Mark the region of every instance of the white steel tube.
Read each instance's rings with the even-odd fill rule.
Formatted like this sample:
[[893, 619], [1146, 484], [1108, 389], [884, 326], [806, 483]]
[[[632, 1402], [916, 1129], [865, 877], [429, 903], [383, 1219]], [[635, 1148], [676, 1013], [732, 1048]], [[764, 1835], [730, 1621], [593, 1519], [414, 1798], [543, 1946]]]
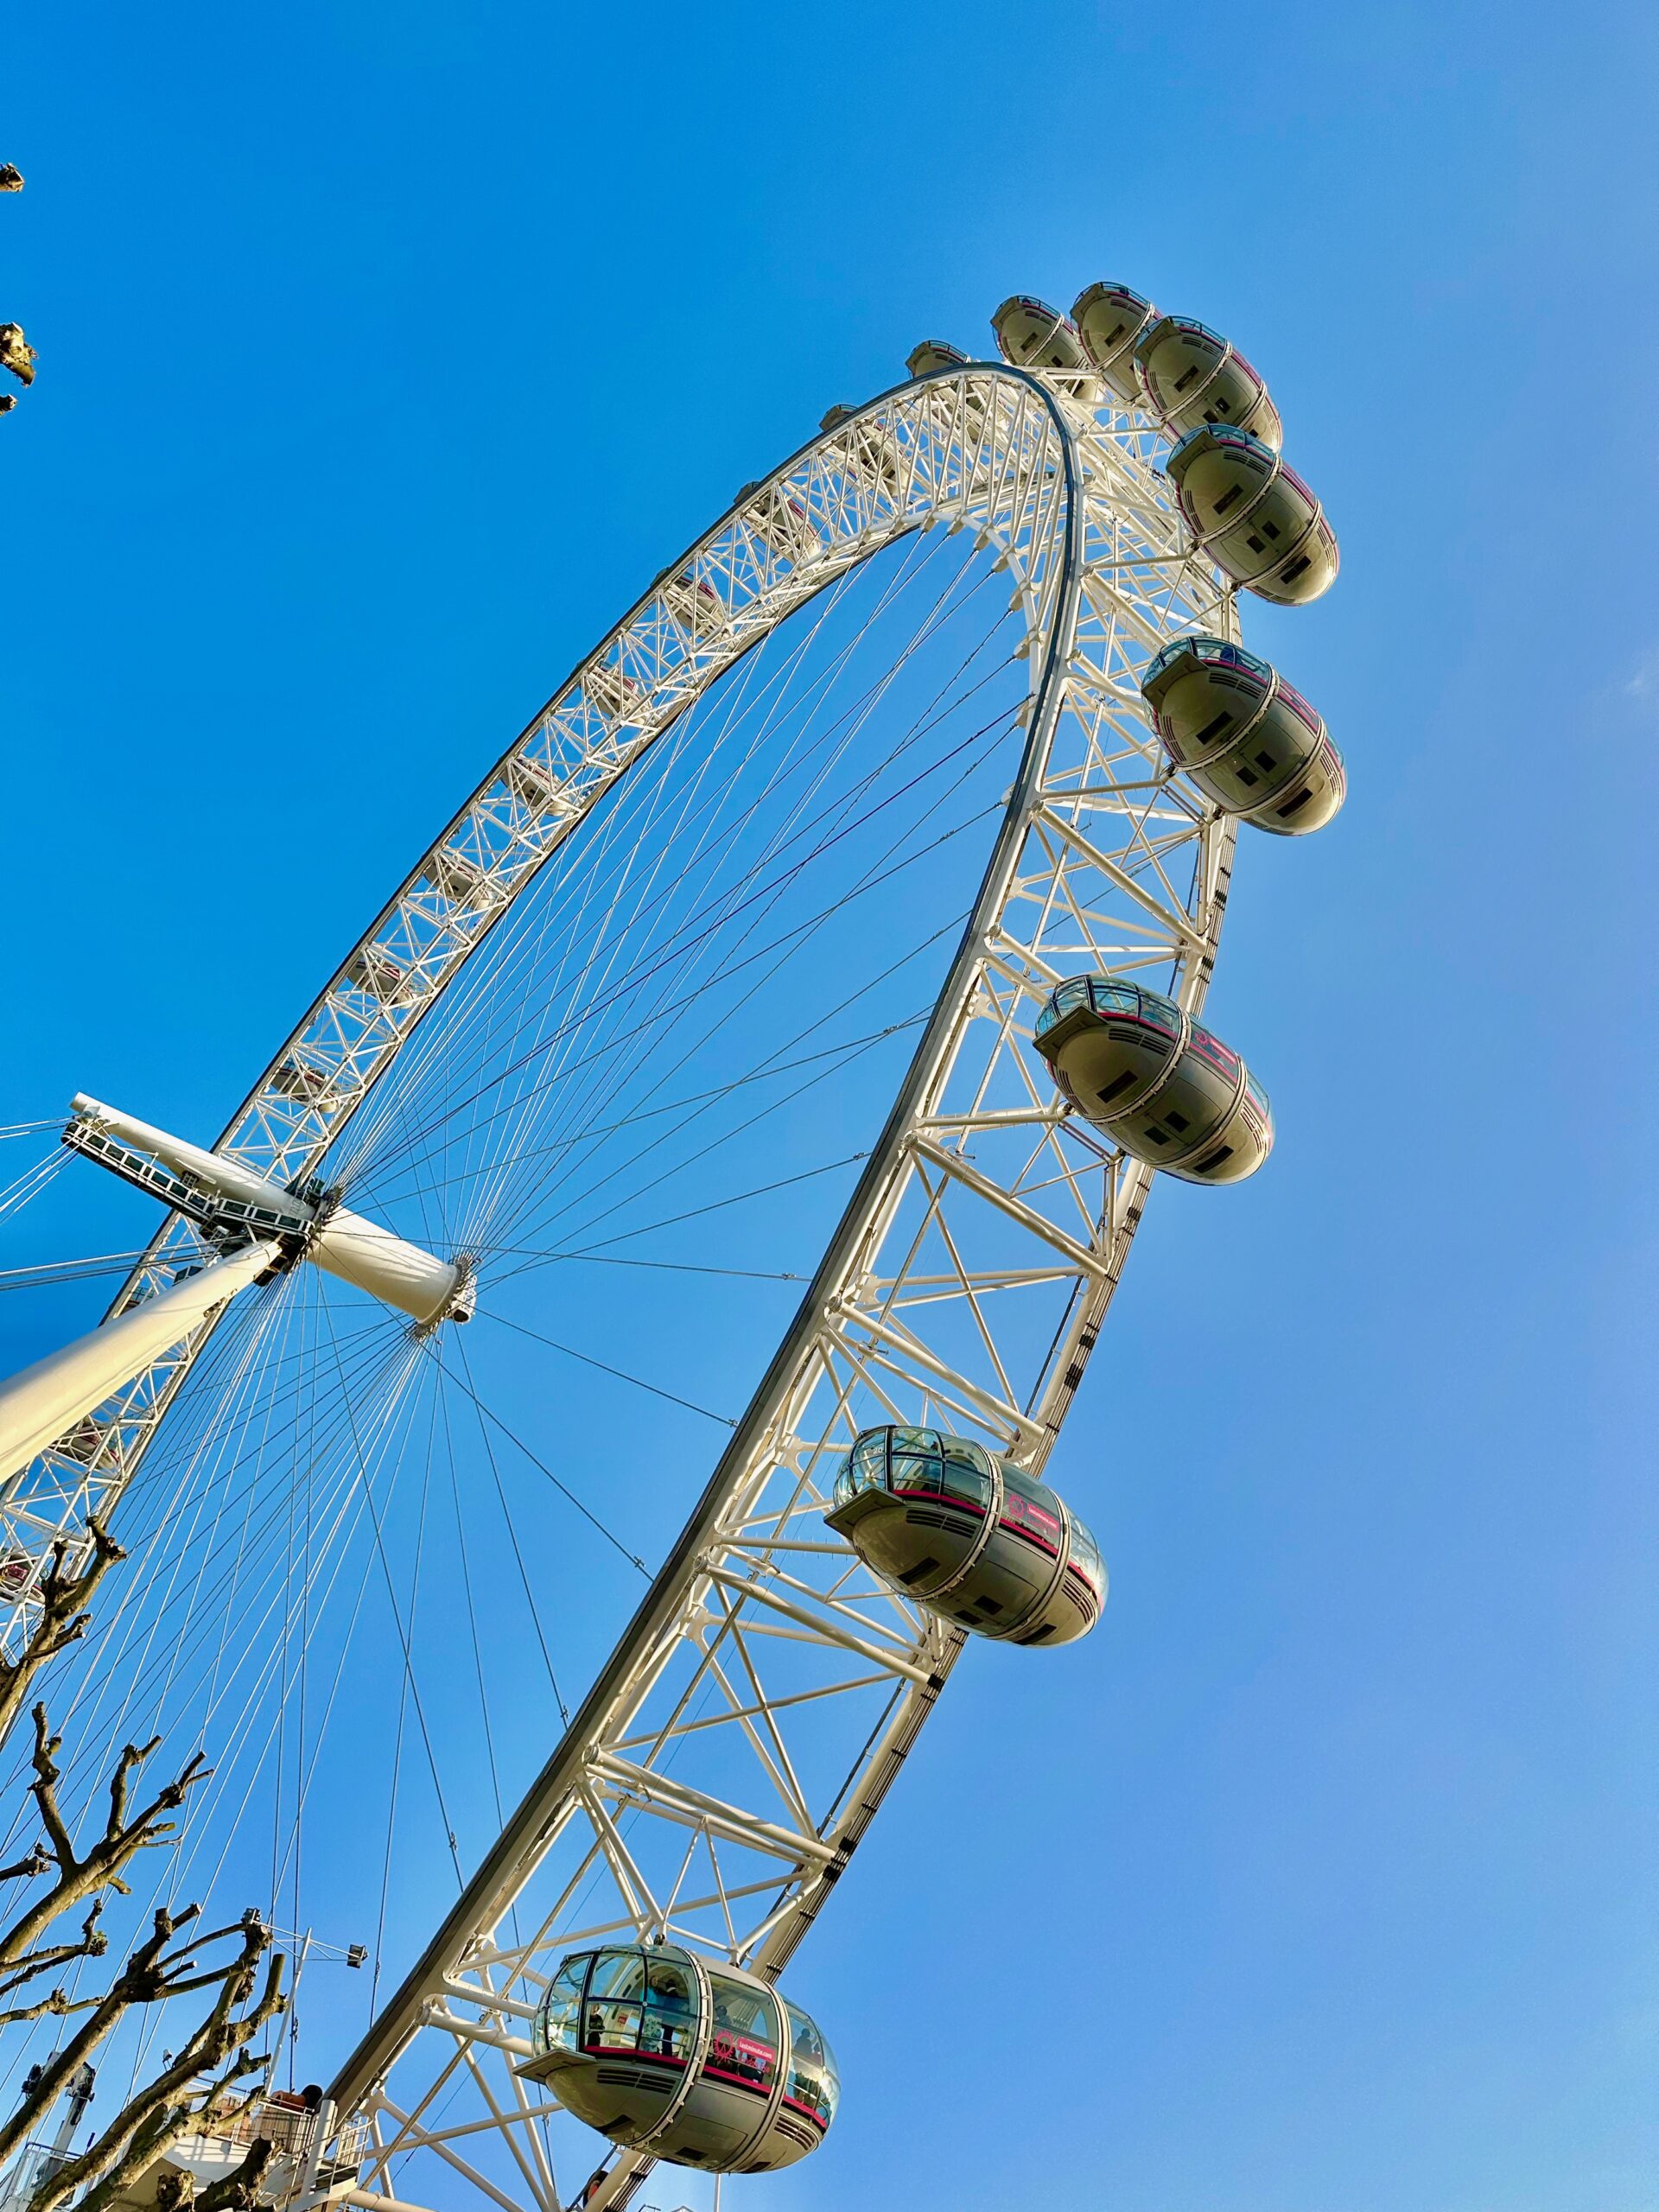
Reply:
[[449, 1308], [461, 1281], [461, 1271], [360, 1215], [342, 1207], [330, 1214], [307, 1249], [307, 1257], [327, 1271], [400, 1309], [424, 1325], [437, 1321]]
[[0, 1386], [0, 1477], [11, 1478], [157, 1357], [183, 1340], [210, 1313], [249, 1284], [279, 1256], [276, 1244], [261, 1242], [200, 1270], [22, 1371]]

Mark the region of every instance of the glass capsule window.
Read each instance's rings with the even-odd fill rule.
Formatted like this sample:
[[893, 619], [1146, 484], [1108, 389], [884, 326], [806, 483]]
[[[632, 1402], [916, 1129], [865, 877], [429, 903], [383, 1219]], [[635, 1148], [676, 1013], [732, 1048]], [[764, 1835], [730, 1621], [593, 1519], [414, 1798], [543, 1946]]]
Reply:
[[[1115, 984], [1109, 987], [1115, 993], [1135, 988], [1136, 993], [1139, 1018], [1152, 1026], [1164, 1029], [1173, 1037], [1179, 1037], [1183, 1023], [1181, 1009], [1174, 1001], [1161, 995], [1142, 988]], [[1100, 1011], [1117, 1011], [1116, 1000], [1110, 1007], [1101, 1006]]]
[[943, 1439], [939, 1478], [941, 1492], [952, 1501], [971, 1506], [982, 1513], [988, 1510], [994, 1492], [995, 1480], [992, 1456], [982, 1447], [963, 1440]]
[[1096, 977], [1089, 982], [1089, 996], [1093, 1010], [1102, 1015], [1116, 1014], [1139, 1019], [1143, 1008], [1143, 994], [1135, 985]]
[[1273, 673], [1271, 664], [1242, 647], [1222, 641], [1215, 641], [1204, 657], [1216, 664], [1244, 671], [1257, 677], [1265, 684], [1271, 680]]
[[1058, 1556], [1063, 1537], [1065, 1510], [1055, 1494], [1034, 1478], [1005, 1463], [1003, 1469], [1004, 1490], [1001, 1517], [1003, 1525], [1018, 1530], [1052, 1556]]
[[778, 2005], [772, 1995], [711, 1970], [709, 1975], [712, 2004], [712, 2034], [703, 2068], [705, 2076], [734, 2081], [757, 2090], [769, 2090], [775, 2077], [779, 2038]]
[[688, 1969], [669, 1961], [649, 1961], [647, 1968], [639, 2048], [648, 2054], [683, 2061], [690, 2057], [696, 2037], [698, 1998], [695, 1984]]
[[645, 1961], [638, 1950], [605, 1951], [597, 1955], [587, 1992], [590, 1999], [639, 1999], [645, 1985]]
[[1077, 1011], [1088, 1007], [1090, 1002], [1090, 979], [1083, 976], [1061, 983], [1051, 993], [1037, 1019], [1033, 1034], [1039, 1038], [1058, 1023]]
[[1239, 1056], [1211, 1033], [1194, 1024], [1189, 1041], [1189, 1050], [1200, 1060], [1213, 1067], [1230, 1082], [1236, 1081], [1242, 1065]]
[[1090, 1529], [1073, 1513], [1071, 1516], [1071, 1551], [1070, 1567], [1077, 1571], [1089, 1583], [1098, 1599], [1105, 1589], [1105, 1572], [1102, 1553]]
[[1206, 633], [1179, 637], [1162, 648], [1148, 664], [1141, 684], [1147, 692], [1168, 669], [1190, 658], [1201, 666], [1243, 671], [1266, 683], [1273, 675], [1272, 664], [1241, 646]]
[[685, 2060], [695, 2048], [699, 1994], [690, 1967], [675, 1956], [620, 1949], [575, 1955], [564, 1961], [549, 1989], [537, 2021], [536, 2044], [540, 2052], [559, 2049], [594, 2053], [637, 2051]]
[[1217, 346], [1224, 349], [1227, 342], [1219, 333], [1193, 318], [1171, 318], [1171, 334], [1192, 334], [1210, 340]]
[[887, 1482], [889, 1431], [876, 1428], [860, 1436], [841, 1465], [834, 1487], [833, 1502], [836, 1508], [843, 1507], [865, 1491], [884, 1487]]
[[1190, 657], [1202, 666], [1230, 666], [1249, 664], [1251, 658], [1222, 639], [1206, 634], [1177, 638], [1161, 649], [1148, 665], [1141, 688], [1147, 689], [1170, 667]]
[[[566, 1958], [548, 1989], [536, 2022], [535, 2044], [538, 2053], [559, 2050], [595, 2056], [626, 2051], [687, 2064], [696, 2056], [702, 2023], [700, 1984], [693, 1961], [682, 1950], [618, 1948]], [[773, 1993], [711, 1967], [707, 1971], [710, 2007], [708, 2045], [701, 2070], [709, 2076], [768, 2094], [777, 2081], [781, 2037], [779, 2001]], [[817, 2031], [807, 2016], [789, 2008], [797, 2048], [790, 2075], [797, 2101], [827, 2126], [839, 2094], [835, 2069]]]
[[939, 1452], [937, 1435], [931, 1431], [894, 1429], [888, 1431], [889, 1457], [887, 1487], [896, 1494], [938, 1495]]
[[1033, 1038], [1039, 1040], [1074, 1012], [1087, 1008], [1103, 1017], [1129, 1018], [1163, 1030], [1173, 1038], [1179, 1037], [1183, 1021], [1182, 1011], [1174, 1001], [1156, 992], [1116, 977], [1098, 976], [1072, 979], [1054, 988], [1034, 1025]]
[[938, 1433], [931, 1429], [910, 1428], [893, 1427], [885, 1433], [893, 1452], [907, 1456], [926, 1458], [937, 1452], [938, 1446]]
[[584, 1953], [566, 1961], [550, 1986], [537, 2022], [536, 2047], [538, 2052], [559, 2049], [574, 2051], [577, 2049], [582, 1992], [591, 1955]]
[[994, 1490], [995, 1464], [990, 1452], [975, 1441], [944, 1435], [935, 1430], [892, 1427], [872, 1429], [861, 1435], [842, 1462], [834, 1486], [832, 1505], [838, 1510], [867, 1490], [883, 1488], [896, 1495], [922, 1495], [950, 1499], [983, 1511], [988, 1509]]
[[833, 2119], [839, 2101], [840, 2085], [835, 2062], [814, 2021], [785, 2000], [784, 2008], [787, 2016], [792, 2046], [785, 2098], [806, 2113], [822, 2127], [827, 2128]]
[[1246, 1071], [1245, 1096], [1265, 1122], [1271, 1119], [1271, 1110], [1268, 1095], [1255, 1077]]
[[638, 1950], [598, 1953], [589, 1975], [582, 2019], [582, 2048], [587, 2051], [637, 2050], [643, 2019], [643, 1999], [646, 1979], [645, 1959]]

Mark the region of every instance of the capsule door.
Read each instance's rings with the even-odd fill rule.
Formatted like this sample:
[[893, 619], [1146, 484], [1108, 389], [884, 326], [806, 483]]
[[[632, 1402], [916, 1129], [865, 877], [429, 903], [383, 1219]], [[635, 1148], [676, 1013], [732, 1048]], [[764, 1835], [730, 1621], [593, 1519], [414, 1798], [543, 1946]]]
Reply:
[[1144, 332], [1158, 317], [1154, 306], [1126, 286], [1096, 283], [1079, 295], [1071, 312], [1084, 349], [1100, 376], [1119, 401], [1133, 406], [1142, 398], [1133, 349]]
[[1137, 370], [1151, 404], [1173, 435], [1183, 435], [1203, 424], [1223, 423], [1248, 431], [1276, 448], [1283, 435], [1281, 420], [1258, 372], [1220, 334], [1191, 318], [1166, 315], [1146, 332], [1135, 348]]
[[751, 2156], [765, 2157], [760, 2143], [774, 2100], [780, 2053], [780, 2028], [778, 1999], [760, 1985], [728, 1974], [711, 1966], [706, 1971], [711, 2012], [701, 2075], [673, 2125], [665, 2154], [684, 2163], [721, 2171], [751, 2171]]
[[1005, 1635], [1020, 1643], [1046, 1640], [1053, 1627], [1035, 1618], [1059, 1575], [1068, 1546], [1065, 1510], [1052, 1491], [1022, 1471], [1003, 1462], [996, 1533], [974, 1568], [972, 1606], [963, 1617], [992, 1635]]

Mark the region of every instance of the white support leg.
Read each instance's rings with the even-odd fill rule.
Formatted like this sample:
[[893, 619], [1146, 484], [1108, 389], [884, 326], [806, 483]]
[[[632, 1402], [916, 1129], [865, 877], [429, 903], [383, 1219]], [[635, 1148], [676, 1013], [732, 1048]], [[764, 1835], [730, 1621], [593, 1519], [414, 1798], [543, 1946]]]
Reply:
[[0, 1384], [0, 1477], [8, 1482], [154, 1360], [184, 1340], [212, 1312], [265, 1271], [280, 1255], [276, 1243], [258, 1243], [200, 1270]]

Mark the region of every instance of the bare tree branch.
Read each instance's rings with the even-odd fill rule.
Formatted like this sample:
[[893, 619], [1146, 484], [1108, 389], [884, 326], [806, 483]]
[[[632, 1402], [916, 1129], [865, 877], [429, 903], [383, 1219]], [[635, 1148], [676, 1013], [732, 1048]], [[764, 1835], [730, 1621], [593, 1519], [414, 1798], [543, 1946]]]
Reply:
[[[73, 2094], [92, 2056], [130, 2010], [213, 1993], [205, 2014], [156, 2077], [131, 2095], [82, 2154], [53, 2163], [31, 2196], [27, 2212], [107, 2212], [189, 2133], [219, 2128], [252, 2107], [257, 2090], [237, 2091], [262, 2074], [268, 2060], [249, 2048], [286, 2005], [282, 1986], [286, 1962], [256, 1914], [202, 1933], [196, 1904], [159, 1909], [102, 1994], [72, 1999], [62, 1986], [0, 2012], [0, 2024], [77, 2015], [77, 2024], [61, 2047], [34, 2071], [15, 2112], [0, 2122], [0, 2166], [10, 2159], [65, 2093]], [[46, 1705], [35, 1703], [30, 1791], [44, 1835], [26, 1855], [0, 1871], [0, 1881], [38, 1885], [0, 1934], [0, 2000], [23, 1993], [41, 1976], [109, 1949], [99, 1921], [107, 1891], [131, 1894], [124, 1874], [141, 1850], [171, 1847], [179, 1825], [172, 1817], [209, 1770], [200, 1752], [137, 1808], [133, 1798], [160, 1738], [125, 1745], [109, 1779], [107, 1815], [83, 1852], [60, 1800], [61, 1737], [51, 1730]], [[0, 1652], [0, 1741], [22, 1709], [28, 1688], [42, 1667], [85, 1634], [88, 1601], [108, 1567], [124, 1554], [94, 1520], [84, 1567], [70, 1572], [71, 1542], [57, 1541], [35, 1595], [38, 1608], [22, 1651], [14, 1661]], [[260, 2184], [274, 2153], [270, 2141], [257, 2139], [233, 2171], [199, 2195], [189, 2176], [163, 2175], [157, 2192], [162, 2212], [256, 2212]], [[77, 1940], [48, 1940], [56, 1923], [77, 1905], [87, 1905]], [[230, 1942], [234, 1954], [213, 1964], [216, 1948]]]
[[0, 1997], [6, 1996], [41, 1974], [78, 1958], [102, 1956], [108, 1951], [108, 1941], [97, 1924], [102, 1911], [102, 1899], [95, 1900], [82, 1925], [81, 1942], [53, 1945], [16, 1961], [10, 1973], [0, 1970]]
[[109, 1567], [126, 1556], [95, 1516], [86, 1523], [92, 1550], [88, 1562], [79, 1573], [66, 1573], [66, 1564], [72, 1547], [67, 1538], [56, 1541], [35, 1594], [41, 1609], [22, 1651], [15, 1662], [0, 1653], [0, 1745], [22, 1707], [34, 1677], [47, 1662], [83, 1636], [90, 1616], [89, 1603]]
[[[0, 2024], [8, 2024], [52, 2015], [66, 2015], [74, 2009], [65, 1991], [55, 1987], [47, 1997], [30, 2005], [0, 2012]], [[98, 2000], [82, 2000], [83, 2005], [89, 2005]]]
[[210, 1772], [200, 1752], [138, 1813], [128, 1815], [126, 1806], [133, 1777], [160, 1740], [124, 1748], [111, 1785], [111, 1810], [103, 1834], [83, 1856], [78, 1854], [58, 1799], [60, 1737], [50, 1732], [45, 1705], [38, 1702], [34, 1710], [35, 1740], [31, 1761], [36, 1778], [30, 1788], [48, 1836], [42, 1849], [47, 1866], [56, 1869], [55, 1878], [0, 1936], [0, 1974], [26, 1964], [39, 1938], [64, 1911], [107, 1889], [129, 1893], [122, 1871], [140, 1850], [168, 1845], [177, 1824], [163, 1816], [177, 1809], [191, 1789]]
[[270, 2137], [256, 2138], [236, 2170], [199, 2192], [189, 2170], [166, 2172], [158, 2178], [156, 2196], [156, 2212], [252, 2212], [259, 2201], [260, 2183], [276, 2148]]
[[73, 2037], [40, 2068], [33, 2089], [22, 2098], [10, 2119], [0, 2123], [0, 2162], [10, 2157], [67, 2084], [133, 2002], [153, 2001], [156, 1987], [155, 1967], [179, 1923], [168, 1910], [157, 1910], [151, 1935], [130, 1954], [125, 1967], [108, 1992], [90, 2002], [89, 2017]]
[[[209, 2125], [226, 2091], [238, 2080], [263, 2070], [265, 2056], [248, 2053], [246, 2046], [286, 2006], [280, 1983], [286, 1961], [282, 1953], [270, 1954], [260, 1997], [247, 2011], [258, 1961], [269, 1946], [269, 1934], [255, 1919], [242, 1924], [243, 1950], [222, 1971], [215, 2004], [171, 2064], [136, 2095], [86, 2152], [58, 2169], [32, 2196], [28, 2212], [50, 2212], [73, 2196], [79, 2212], [100, 2212], [183, 2136]], [[204, 2101], [192, 2101], [189, 2092], [197, 2075], [222, 2068], [226, 2069]], [[150, 1961], [144, 1970], [153, 1976], [156, 1961]]]
[[259, 2200], [259, 2185], [276, 2147], [270, 2138], [257, 2138], [239, 2166], [194, 2198], [194, 2212], [252, 2212]]

